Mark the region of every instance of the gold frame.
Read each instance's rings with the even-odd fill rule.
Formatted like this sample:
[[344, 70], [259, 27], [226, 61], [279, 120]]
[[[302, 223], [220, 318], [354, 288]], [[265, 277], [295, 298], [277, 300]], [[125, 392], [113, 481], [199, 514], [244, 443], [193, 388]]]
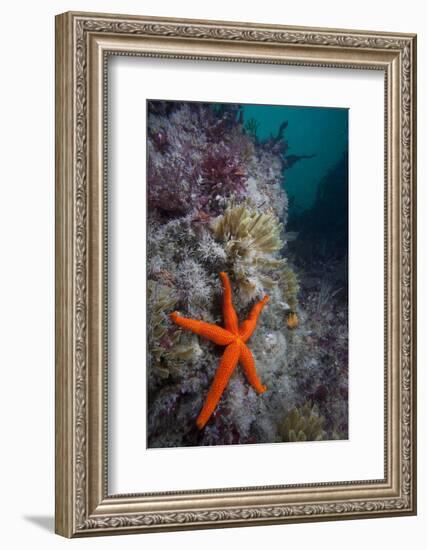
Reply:
[[[56, 532], [66, 537], [324, 520], [416, 514], [416, 339], [415, 326], [416, 304], [415, 129], [416, 107], [416, 35], [409, 34], [305, 28], [229, 22], [187, 20], [84, 13], [67, 13], [56, 16], [56, 511]], [[361, 68], [385, 71], [385, 196], [385, 283], [385, 352], [385, 477], [381, 480], [272, 487], [190, 491], [136, 495], [107, 495], [106, 415], [106, 291], [104, 268], [106, 260], [105, 233], [106, 59], [111, 54], [302, 65], [307, 66]]]

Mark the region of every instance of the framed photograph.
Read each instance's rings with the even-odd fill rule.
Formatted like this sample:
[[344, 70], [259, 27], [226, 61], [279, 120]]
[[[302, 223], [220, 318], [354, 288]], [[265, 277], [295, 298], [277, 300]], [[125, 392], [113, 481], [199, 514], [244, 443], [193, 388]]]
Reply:
[[326, 29], [69, 12], [56, 17], [56, 533], [68, 537], [406, 515], [416, 514], [416, 312], [415, 205], [416, 36], [409, 34]]

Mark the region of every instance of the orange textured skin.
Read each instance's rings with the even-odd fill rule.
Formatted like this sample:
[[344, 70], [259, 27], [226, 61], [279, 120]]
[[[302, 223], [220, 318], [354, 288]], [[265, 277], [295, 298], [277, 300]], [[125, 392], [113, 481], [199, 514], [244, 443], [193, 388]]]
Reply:
[[258, 317], [269, 298], [266, 296], [253, 307], [247, 319], [239, 326], [238, 318], [232, 302], [232, 294], [230, 281], [226, 273], [221, 271], [220, 276], [224, 288], [223, 304], [224, 328], [202, 321], [185, 318], [174, 312], [170, 315], [173, 322], [183, 328], [201, 336], [219, 345], [226, 346], [225, 350], [201, 411], [196, 421], [198, 428], [202, 429], [206, 424], [217, 406], [220, 399], [237, 364], [241, 363], [248, 381], [258, 393], [264, 393], [267, 389], [261, 382], [257, 375], [253, 355], [245, 343], [252, 335], [256, 327]]

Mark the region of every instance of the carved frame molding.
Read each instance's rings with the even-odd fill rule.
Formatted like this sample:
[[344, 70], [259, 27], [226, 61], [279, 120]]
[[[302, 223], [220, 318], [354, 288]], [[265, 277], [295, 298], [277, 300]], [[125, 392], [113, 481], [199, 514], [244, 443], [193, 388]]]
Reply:
[[[67, 12], [56, 17], [56, 404], [56, 532], [67, 537], [138, 532], [414, 514], [416, 509], [416, 463], [415, 386], [416, 332], [415, 191], [416, 39], [414, 35], [323, 29], [312, 29], [226, 22], [200, 21]], [[386, 259], [386, 418], [385, 479], [311, 485], [192, 491], [136, 495], [107, 495], [105, 327], [105, 205], [106, 153], [105, 116], [107, 59], [109, 55], [133, 55], [235, 62], [296, 64], [301, 66], [364, 68], [385, 71]]]

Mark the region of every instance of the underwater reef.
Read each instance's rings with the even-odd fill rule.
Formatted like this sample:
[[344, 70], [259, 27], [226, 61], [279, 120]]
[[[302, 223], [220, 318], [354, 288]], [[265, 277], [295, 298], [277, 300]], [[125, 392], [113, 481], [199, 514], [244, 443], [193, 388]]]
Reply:
[[[348, 342], [346, 292], [335, 288], [333, 277], [324, 277], [327, 261], [322, 259], [322, 270], [314, 285], [315, 270], [297, 258], [297, 248], [290, 250], [296, 235], [286, 231], [289, 204], [283, 183], [289, 166], [287, 160], [286, 123], [276, 135], [264, 141], [258, 140], [256, 120], [245, 121], [240, 106], [151, 100], [148, 105], [147, 170], [147, 314], [148, 448], [263, 443], [348, 438], [348, 381], [347, 350]], [[203, 429], [197, 427], [196, 422], [218, 367], [223, 348], [180, 327], [170, 317], [175, 310], [184, 317], [223, 326], [221, 271], [227, 273], [231, 283], [234, 307], [240, 319], [246, 319], [254, 304], [268, 294], [269, 300], [259, 317], [256, 328], [248, 343], [255, 360], [256, 371], [268, 391], [259, 395], [248, 382], [240, 364], [235, 369], [219, 402]]]

